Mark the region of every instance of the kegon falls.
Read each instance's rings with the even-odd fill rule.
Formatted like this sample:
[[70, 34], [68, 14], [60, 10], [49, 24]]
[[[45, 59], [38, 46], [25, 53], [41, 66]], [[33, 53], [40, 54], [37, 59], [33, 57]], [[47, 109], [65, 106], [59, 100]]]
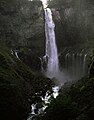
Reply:
[[44, 57], [45, 57], [47, 62], [46, 75], [51, 78], [56, 77], [58, 76], [59, 72], [59, 64], [58, 55], [56, 42], [55, 37], [55, 30], [54, 32], [55, 25], [52, 18], [52, 13], [50, 9], [51, 8], [46, 8], [45, 11], [45, 28], [46, 42], [46, 52]]
[[94, 0], [0, 0], [0, 120], [94, 120]]
[[[64, 84], [64, 82], [73, 80], [77, 79], [77, 80], [81, 78], [82, 77], [84, 77], [87, 73], [88, 75], [88, 67], [87, 62], [88, 56], [88, 52], [83, 49], [83, 50], [79, 52], [79, 50], [75, 52], [70, 52], [69, 50], [63, 51], [65, 52], [62, 58], [63, 63], [61, 64], [63, 64], [61, 69], [60, 71], [59, 64], [59, 58], [58, 51], [56, 43], [55, 30], [55, 26], [52, 16], [52, 12], [50, 8], [45, 8], [45, 35], [46, 39], [45, 41], [46, 45], [45, 52], [45, 56], [43, 57], [43, 61], [47, 62], [46, 63], [46, 67], [44, 73], [47, 77], [51, 78], [55, 78], [60, 82], [62, 83], [60, 84]], [[44, 70], [43, 67], [43, 63], [42, 61], [41, 65], [42, 70]]]

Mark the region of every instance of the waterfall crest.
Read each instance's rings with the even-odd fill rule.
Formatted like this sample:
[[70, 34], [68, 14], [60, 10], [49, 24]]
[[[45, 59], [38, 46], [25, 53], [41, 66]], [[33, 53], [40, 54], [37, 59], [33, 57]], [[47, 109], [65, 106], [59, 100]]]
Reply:
[[48, 8], [46, 8], [45, 11], [45, 28], [46, 42], [46, 49], [45, 53], [46, 51], [45, 55], [47, 59], [47, 66], [46, 73], [47, 77], [54, 78], [52, 77], [56, 77], [59, 71], [59, 64], [58, 55], [56, 43], [55, 36], [55, 30], [54, 32], [55, 25], [52, 18], [52, 13], [50, 9]]

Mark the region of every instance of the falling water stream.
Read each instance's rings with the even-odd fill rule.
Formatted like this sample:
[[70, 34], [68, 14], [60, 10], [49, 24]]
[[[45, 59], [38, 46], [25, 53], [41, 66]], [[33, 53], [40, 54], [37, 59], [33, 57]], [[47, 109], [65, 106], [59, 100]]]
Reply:
[[59, 72], [59, 64], [58, 55], [56, 43], [55, 36], [55, 30], [54, 32], [55, 25], [52, 18], [52, 13], [50, 9], [48, 8], [46, 8], [45, 11], [45, 27], [46, 41], [46, 51], [45, 55], [47, 59], [47, 66], [46, 73], [47, 77], [48, 77], [52, 78], [57, 76]]
[[68, 80], [69, 81], [74, 81], [75, 80], [76, 81], [87, 75], [88, 75], [88, 66], [87, 62], [89, 55], [88, 57], [88, 53], [81, 53], [77, 52], [79, 53], [74, 53], [70, 52], [69, 54], [69, 52], [67, 53], [63, 56], [64, 62], [63, 61], [64, 66], [65, 67], [61, 69], [64, 69], [64, 73], [65, 72], [68, 77], [69, 75]]

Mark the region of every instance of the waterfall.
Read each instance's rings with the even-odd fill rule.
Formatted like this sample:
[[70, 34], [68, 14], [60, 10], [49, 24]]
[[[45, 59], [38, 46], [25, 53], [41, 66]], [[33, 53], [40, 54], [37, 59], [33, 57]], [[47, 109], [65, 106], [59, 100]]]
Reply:
[[86, 53], [81, 54], [83, 53], [66, 53], [64, 57], [65, 61], [65, 68], [64, 68], [66, 73], [69, 77], [70, 80], [76, 80], [80, 79], [86, 75], [88, 75], [88, 67], [87, 60], [88, 54]]
[[52, 18], [52, 13], [50, 9], [48, 8], [46, 8], [45, 11], [45, 28], [46, 42], [46, 51], [45, 55], [47, 59], [47, 66], [46, 73], [47, 77], [48, 77], [52, 78], [57, 76], [59, 71], [59, 66], [58, 55], [56, 43], [55, 36], [55, 30], [54, 32], [55, 25]]
[[87, 54], [84, 55], [83, 64], [83, 74], [86, 74], [86, 68], [87, 70], [86, 66], [87, 68], [86, 64]]
[[43, 65], [43, 61], [41, 57], [39, 57], [41, 64], [41, 70], [44, 71]]
[[72, 57], [72, 75], [74, 78], [75, 72], [75, 54], [73, 52]]

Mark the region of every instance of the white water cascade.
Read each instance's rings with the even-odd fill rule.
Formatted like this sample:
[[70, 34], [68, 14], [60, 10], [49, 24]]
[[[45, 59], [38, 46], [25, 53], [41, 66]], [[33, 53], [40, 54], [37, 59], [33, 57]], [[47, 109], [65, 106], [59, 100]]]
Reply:
[[55, 36], [55, 30], [54, 32], [55, 25], [52, 18], [52, 13], [50, 9], [48, 8], [46, 8], [45, 11], [45, 28], [46, 42], [46, 51], [45, 55], [47, 59], [47, 66], [46, 73], [47, 77], [54, 78], [52, 77], [57, 77], [57, 76], [59, 72], [59, 64], [58, 55], [56, 43]]
[[63, 69], [64, 72], [65, 70], [65, 74], [70, 77], [68, 78], [69, 80], [67, 81], [73, 80], [71, 81], [76, 80], [78, 80], [87, 75], [88, 75], [88, 66], [87, 62], [89, 55], [88, 57], [88, 53], [73, 53], [69, 52], [65, 54], [64, 58], [64, 62], [63, 62], [65, 65]]

